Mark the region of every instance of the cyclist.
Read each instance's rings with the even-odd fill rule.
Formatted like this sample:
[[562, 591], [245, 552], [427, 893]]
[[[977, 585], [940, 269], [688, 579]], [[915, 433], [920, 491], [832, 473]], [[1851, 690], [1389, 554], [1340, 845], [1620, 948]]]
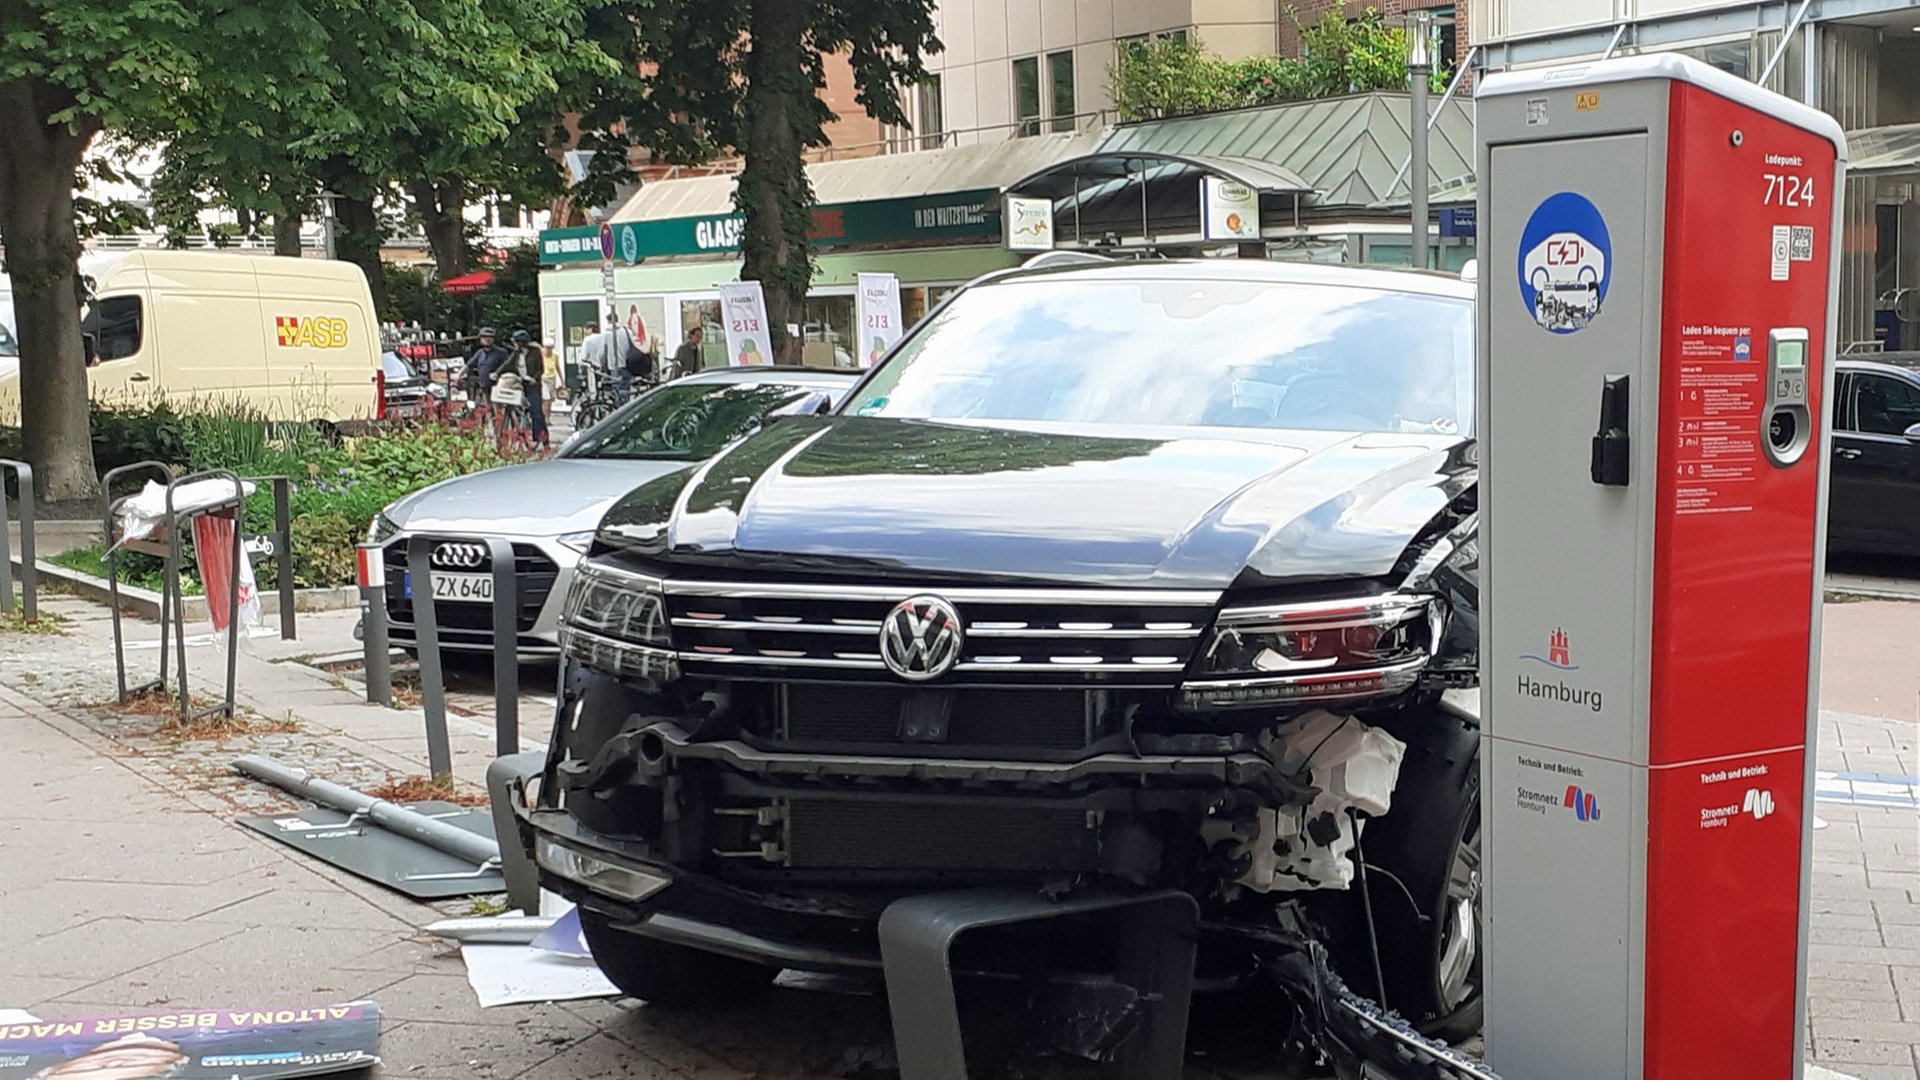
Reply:
[[493, 373], [507, 357], [508, 350], [496, 344], [497, 332], [493, 327], [482, 327], [477, 334], [478, 347], [467, 361], [464, 374], [464, 380], [469, 401], [477, 404], [484, 402], [486, 389], [493, 383]]
[[541, 446], [549, 446], [549, 435], [541, 392], [541, 380], [544, 373], [544, 353], [526, 330], [517, 330], [512, 336], [513, 348], [504, 361], [493, 369], [491, 381], [497, 382], [501, 375], [512, 374], [516, 377], [525, 396], [526, 410], [533, 440]]

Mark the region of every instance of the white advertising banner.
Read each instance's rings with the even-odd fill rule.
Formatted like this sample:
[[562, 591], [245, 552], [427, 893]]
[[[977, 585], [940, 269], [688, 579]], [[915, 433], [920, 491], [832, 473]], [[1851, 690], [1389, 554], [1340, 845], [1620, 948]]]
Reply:
[[1204, 235], [1207, 240], [1231, 240], [1244, 241], [1261, 239], [1258, 192], [1252, 188], [1224, 177], [1209, 176], [1202, 178], [1202, 195]]
[[858, 273], [857, 278], [857, 301], [856, 322], [860, 329], [855, 353], [857, 365], [864, 367], [875, 365], [903, 333], [899, 284], [896, 275], [889, 273]]
[[1011, 251], [1047, 251], [1054, 247], [1053, 203], [1051, 199], [1006, 196], [1004, 208], [1007, 249]]
[[718, 288], [729, 363], [735, 366], [773, 363], [773, 351], [762, 286], [758, 281], [719, 284]]

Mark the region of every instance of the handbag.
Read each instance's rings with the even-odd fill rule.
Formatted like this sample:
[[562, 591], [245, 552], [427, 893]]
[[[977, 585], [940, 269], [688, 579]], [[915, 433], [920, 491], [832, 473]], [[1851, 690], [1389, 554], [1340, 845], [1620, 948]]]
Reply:
[[517, 406], [524, 405], [526, 400], [519, 375], [506, 374], [501, 376], [490, 392], [490, 400], [493, 404], [505, 406]]

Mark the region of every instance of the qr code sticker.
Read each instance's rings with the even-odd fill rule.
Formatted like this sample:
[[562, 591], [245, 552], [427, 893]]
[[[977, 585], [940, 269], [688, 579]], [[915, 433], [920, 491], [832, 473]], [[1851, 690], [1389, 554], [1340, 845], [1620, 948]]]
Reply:
[[1797, 225], [1792, 227], [1790, 238], [1790, 261], [1811, 261], [1813, 257], [1813, 226]]

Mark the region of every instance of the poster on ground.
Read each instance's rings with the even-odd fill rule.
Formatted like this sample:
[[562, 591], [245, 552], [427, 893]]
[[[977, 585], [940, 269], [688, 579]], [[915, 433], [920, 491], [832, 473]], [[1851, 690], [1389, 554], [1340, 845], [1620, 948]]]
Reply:
[[0, 1080], [35, 1080], [111, 1076], [119, 1080], [161, 1076], [175, 1080], [261, 1080], [328, 1075], [378, 1065], [379, 1008], [366, 1001], [307, 1008], [232, 1008], [160, 1011], [109, 1017], [29, 1021], [15, 1016], [0, 1026]]
[[898, 277], [891, 273], [858, 273], [856, 324], [858, 328], [857, 349], [853, 350], [859, 366], [869, 367], [875, 364], [900, 337], [903, 331]]
[[724, 329], [729, 364], [737, 366], [772, 363], [773, 352], [762, 287], [758, 281], [719, 284], [722, 324]]

